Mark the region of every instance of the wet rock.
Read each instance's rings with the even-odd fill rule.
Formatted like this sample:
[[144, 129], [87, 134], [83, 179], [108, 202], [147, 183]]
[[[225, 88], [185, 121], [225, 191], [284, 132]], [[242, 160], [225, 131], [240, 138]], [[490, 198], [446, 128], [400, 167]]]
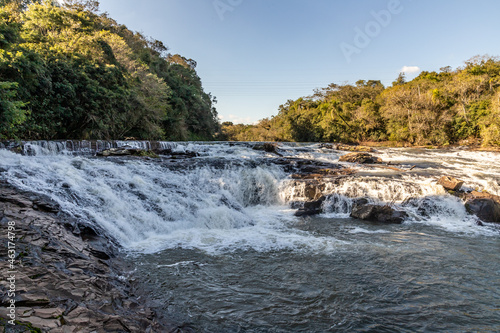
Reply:
[[76, 224], [75, 233], [77, 233], [82, 239], [86, 241], [91, 240], [98, 238], [99, 234], [98, 233], [94, 228], [94, 227], [87, 224], [81, 222]]
[[377, 216], [377, 220], [380, 222], [384, 223], [388, 223], [401, 224], [407, 217], [408, 219], [408, 215], [406, 212], [402, 211], [398, 211], [391, 208], [392, 209], [385, 209], [381, 210]]
[[42, 211], [54, 213], [58, 213], [60, 210], [60, 205], [54, 202], [49, 202], [41, 200], [34, 200], [33, 203], [33, 209], [39, 210]]
[[336, 148], [333, 144], [329, 143], [321, 143], [320, 146], [320, 148], [326, 149], [330, 149], [332, 150]]
[[158, 158], [158, 156], [155, 152], [151, 150], [138, 149], [134, 148], [123, 147], [119, 148], [112, 148], [101, 151], [96, 153], [97, 156], [101, 156], [105, 157], [112, 156], [134, 156], [145, 157]]
[[361, 206], [369, 204], [369, 200], [366, 198], [357, 198], [355, 199], [354, 199], [353, 203], [353, 207], [356, 206]]
[[316, 200], [322, 195], [322, 191], [325, 187], [320, 185], [322, 184], [315, 183], [317, 184], [311, 183], [306, 183], [304, 187], [304, 191], [303, 195], [307, 200], [312, 201]]
[[371, 154], [363, 152], [352, 152], [354, 153], [349, 153], [340, 157], [338, 161], [346, 162], [364, 164], [378, 164], [383, 162], [380, 158], [372, 156]]
[[[130, 270], [115, 254], [117, 250], [112, 239], [93, 229], [85, 227], [62, 212], [54, 215], [55, 203], [41, 196], [16, 190], [0, 183], [0, 223], [15, 222], [16, 232], [16, 251], [18, 255], [15, 260], [16, 272], [16, 284], [19, 288], [15, 296], [19, 327], [32, 327], [29, 331], [60, 332], [165, 332], [170, 324], [158, 322], [159, 318], [144, 303], [148, 300], [137, 298], [134, 294], [140, 293], [130, 283], [120, 277]], [[5, 292], [8, 281], [0, 279], [0, 303], [5, 306], [9, 300]], [[0, 244], [7, 244], [7, 232], [0, 235]], [[0, 317], [5, 318], [7, 307], [0, 307]], [[71, 232], [73, 228], [80, 229], [81, 235]], [[6, 259], [2, 257], [2, 262], [7, 263]], [[0, 318], [0, 333], [2, 327]], [[81, 236], [87, 235], [86, 240]], [[46, 209], [34, 209], [42, 207]]]
[[173, 159], [182, 158], [192, 158], [200, 156], [199, 153], [192, 151], [173, 151], [172, 149], [168, 148], [166, 149], [156, 149], [152, 151], [156, 154], [159, 155], [171, 156]]
[[131, 149], [121, 148], [111, 148], [96, 153], [97, 156], [105, 156], [103, 157], [112, 156], [123, 156], [132, 155], [132, 151]]
[[33, 202], [27, 198], [17, 193], [16, 191], [8, 189], [4, 189], [3, 191], [0, 191], [0, 202], [6, 202], [11, 203], [20, 207], [24, 207], [28, 208], [33, 206]]
[[500, 204], [500, 196], [495, 195], [485, 192], [472, 191], [466, 195], [467, 199], [489, 199], [499, 204]]
[[468, 193], [461, 191], [455, 191], [449, 190], [449, 193], [465, 201], [465, 206], [467, 210], [470, 214], [476, 215], [481, 221], [486, 222], [500, 222], [500, 196], [495, 195], [485, 192], [473, 191]]
[[298, 217], [309, 216], [316, 215], [322, 213], [322, 205], [326, 198], [327, 197], [323, 196], [320, 199], [312, 201], [306, 202], [303, 205], [303, 207], [296, 211], [294, 215]]
[[63, 314], [64, 310], [61, 308], [41, 308], [37, 309], [34, 309], [34, 314], [39, 317], [45, 319], [55, 319], [59, 317]]
[[442, 185], [445, 189], [453, 191], [457, 191], [462, 187], [463, 183], [463, 181], [461, 181], [449, 176], [443, 176], [438, 180], [438, 184]]
[[297, 162], [294, 168], [295, 173], [291, 175], [292, 180], [289, 185], [291, 187], [295, 189], [287, 193], [286, 200], [292, 202], [293, 208], [301, 208], [303, 202], [309, 202], [318, 200], [323, 196], [329, 194], [329, 190], [343, 178], [355, 173], [355, 170], [351, 168], [346, 168], [338, 164], [318, 163], [310, 163], [306, 161], [295, 161]]
[[383, 206], [365, 203], [368, 201], [359, 201], [354, 204], [350, 215], [351, 217], [363, 220], [385, 223], [400, 224], [408, 217], [407, 213], [402, 211], [398, 211], [387, 205]]
[[493, 222], [500, 223], [500, 204], [492, 199], [488, 198], [474, 198], [467, 201], [465, 205], [467, 210], [471, 214], [475, 215], [484, 222]]
[[417, 210], [419, 216], [426, 217], [428, 218], [437, 213], [437, 211], [442, 209], [436, 204], [442, 199], [438, 196], [428, 196], [423, 198], [419, 197], [411, 197], [406, 199], [403, 203], [404, 206], [409, 206]]
[[253, 146], [252, 149], [257, 150], [265, 151], [271, 153], [273, 153], [279, 156], [283, 156], [282, 154], [277, 151], [278, 147], [279, 146], [275, 143], [258, 143]]

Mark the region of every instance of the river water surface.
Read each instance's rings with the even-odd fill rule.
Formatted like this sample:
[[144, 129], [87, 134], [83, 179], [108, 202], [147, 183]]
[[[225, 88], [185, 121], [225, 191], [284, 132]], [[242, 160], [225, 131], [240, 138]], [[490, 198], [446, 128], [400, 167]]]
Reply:
[[[329, 183], [324, 189], [330, 197], [324, 203], [324, 214], [308, 218], [295, 217], [289, 202], [304, 200], [304, 189], [291, 178], [292, 171], [274, 154], [251, 149], [251, 144], [161, 143], [174, 151], [196, 151], [200, 156], [190, 159], [118, 157], [100, 158], [93, 156], [95, 152], [81, 144], [75, 150], [66, 143], [25, 143], [25, 156], [0, 149], [0, 178], [19, 188], [49, 195], [69, 214], [102, 228], [122, 246], [124, 258], [136, 266], [125, 278], [136, 279], [147, 292], [157, 312], [193, 331], [226, 332], [500, 332], [500, 228], [494, 224], [478, 225], [477, 218], [468, 214], [461, 200], [447, 193], [436, 181], [442, 175], [451, 175], [464, 181], [463, 191], [474, 189], [500, 195], [500, 154], [454, 150], [382, 149], [375, 154], [406, 172], [355, 165], [357, 173]], [[349, 217], [353, 199], [361, 197], [382, 204], [390, 204], [407, 212], [409, 216], [402, 225], [385, 225], [360, 221]], [[279, 151], [285, 158], [301, 161], [336, 163], [345, 152], [322, 148], [317, 144], [282, 144]], [[129, 142], [124, 144], [144, 146], [144, 142]]]

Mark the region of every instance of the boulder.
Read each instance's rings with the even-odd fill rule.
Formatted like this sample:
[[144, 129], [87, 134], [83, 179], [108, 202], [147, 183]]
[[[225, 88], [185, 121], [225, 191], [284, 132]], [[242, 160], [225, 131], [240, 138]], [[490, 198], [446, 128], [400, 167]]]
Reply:
[[309, 201], [313, 201], [317, 200], [322, 196], [322, 192], [324, 189], [324, 184], [320, 184], [319, 182], [308, 182], [304, 184], [303, 197], [304, 197]]
[[253, 146], [252, 149], [256, 150], [260, 150], [275, 154], [279, 156], [284, 156], [277, 151], [278, 145], [275, 143], [258, 143]]
[[486, 222], [493, 222], [500, 223], [500, 204], [492, 199], [488, 198], [473, 198], [469, 200], [465, 204], [467, 211], [471, 214], [476, 215], [481, 221]]
[[327, 197], [323, 196], [317, 200], [313, 201], [305, 202], [303, 205], [303, 207], [297, 210], [294, 215], [299, 217], [302, 216], [307, 216], [316, 215], [322, 213], [322, 205], [326, 198]]
[[457, 191], [462, 187], [463, 183], [463, 181], [461, 181], [449, 176], [443, 176], [438, 180], [438, 184], [442, 185], [445, 189], [453, 191]]
[[150, 150], [146, 150], [133, 148], [127, 148], [121, 147], [123, 148], [112, 148], [101, 151], [96, 153], [97, 156], [102, 156], [106, 157], [111, 156], [133, 156], [150, 157], [157, 158], [158, 156], [156, 153]]
[[473, 191], [468, 194], [468, 198], [483, 199], [489, 199], [496, 202], [496, 203], [500, 204], [500, 196], [495, 195], [484, 192]]
[[350, 216], [358, 219], [377, 222], [386, 223], [401, 224], [408, 215], [403, 211], [398, 211], [387, 205], [382, 206], [380, 205], [368, 204], [364, 202], [355, 203], [352, 209]]
[[132, 153], [130, 149], [118, 148], [111, 148], [96, 153], [97, 156], [121, 156], [132, 155]]
[[364, 152], [352, 152], [354, 153], [349, 153], [340, 157], [338, 161], [346, 162], [364, 164], [375, 164], [382, 163], [382, 161], [380, 158], [372, 156], [371, 154]]
[[336, 148], [332, 145], [334, 144], [326, 143], [321, 143], [320, 146], [320, 148], [329, 149], [333, 150], [334, 149]]
[[500, 196], [495, 195], [485, 192], [473, 191], [468, 193], [466, 192], [449, 190], [449, 193], [465, 201], [465, 206], [467, 210], [470, 214], [476, 215], [481, 221], [486, 222], [495, 222], [500, 223]]

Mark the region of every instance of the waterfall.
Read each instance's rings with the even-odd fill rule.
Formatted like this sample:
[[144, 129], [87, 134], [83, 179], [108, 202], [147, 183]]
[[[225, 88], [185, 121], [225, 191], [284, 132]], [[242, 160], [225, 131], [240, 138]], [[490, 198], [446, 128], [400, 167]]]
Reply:
[[[21, 189], [46, 194], [60, 204], [63, 210], [74, 217], [101, 226], [125, 248], [141, 251], [153, 251], [169, 247], [202, 248], [206, 250], [234, 249], [248, 247], [256, 249], [310, 247], [335, 247], [338, 242], [335, 238], [322, 239], [289, 227], [298, 221], [289, 205], [293, 201], [304, 200], [304, 184], [297, 184], [280, 163], [276, 163], [278, 156], [269, 152], [253, 150], [251, 144], [166, 142], [150, 141], [32, 141], [23, 143], [24, 155], [0, 148], [0, 178]], [[387, 159], [408, 160], [413, 164], [426, 162], [428, 167], [414, 174], [386, 175], [359, 165], [360, 174], [330, 181], [325, 179], [321, 190], [328, 198], [323, 202], [324, 218], [348, 218], [355, 198], [366, 198], [375, 204], [389, 204], [408, 213], [410, 218], [404, 223], [430, 225], [458, 232], [484, 233], [491, 229], [476, 227], [476, 219], [467, 213], [461, 200], [450, 195], [436, 182], [438, 172], [461, 176], [471, 187], [481, 186], [492, 193], [500, 188], [498, 163], [493, 167], [489, 160], [499, 155], [479, 154], [482, 160], [472, 161], [465, 153], [465, 160], [456, 160], [453, 169], [437, 164], [443, 158], [441, 152], [420, 154], [392, 150], [381, 153]], [[156, 159], [95, 157], [95, 152], [116, 147], [127, 147], [145, 149], [169, 149], [173, 151], [195, 151], [199, 157], [186, 160], [178, 160], [165, 157]], [[336, 161], [343, 152], [322, 150], [319, 146], [282, 145], [279, 150], [285, 157], [300, 161], [306, 153], [310, 161]], [[461, 163], [474, 172], [466, 176], [460, 168]]]
[[23, 154], [32, 156], [39, 155], [51, 155], [58, 154], [91, 156], [106, 149], [117, 148], [132, 148], [146, 150], [161, 150], [170, 149], [174, 150], [184, 144], [180, 143], [159, 141], [136, 141], [129, 140], [125, 141], [115, 140], [110, 141], [100, 140], [74, 140], [48, 141], [42, 140], [40, 141], [25, 141], [20, 144]]

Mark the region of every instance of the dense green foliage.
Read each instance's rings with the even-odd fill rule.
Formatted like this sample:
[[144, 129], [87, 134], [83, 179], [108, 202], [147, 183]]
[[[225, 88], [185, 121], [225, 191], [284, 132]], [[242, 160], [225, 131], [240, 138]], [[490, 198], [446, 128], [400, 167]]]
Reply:
[[419, 145], [435, 144], [442, 145], [459, 142], [463, 140], [481, 141], [485, 145], [500, 145], [500, 59], [484, 56], [478, 56], [466, 62], [463, 67], [453, 70], [449, 67], [442, 68], [439, 72], [423, 72], [410, 82], [406, 82], [402, 74], [391, 86], [386, 88], [378, 81], [358, 81], [355, 85], [348, 84], [340, 85], [332, 84], [326, 88], [317, 90], [313, 96], [292, 101], [280, 106], [278, 115], [269, 119], [263, 119], [256, 125], [234, 125], [230, 123], [223, 123], [224, 139], [247, 141], [305, 141], [314, 142], [321, 141], [334, 142], [391, 141]]
[[56, 3], [21, 0], [0, 0], [0, 138], [49, 139], [117, 139], [125, 137], [178, 140], [197, 139], [210, 140], [219, 129], [219, 125], [212, 96], [203, 91], [201, 81], [195, 70], [196, 62], [178, 55], [170, 55], [162, 42], [149, 39], [120, 25], [104, 14], [97, 14], [98, 1], [66, 0], [64, 7]]

